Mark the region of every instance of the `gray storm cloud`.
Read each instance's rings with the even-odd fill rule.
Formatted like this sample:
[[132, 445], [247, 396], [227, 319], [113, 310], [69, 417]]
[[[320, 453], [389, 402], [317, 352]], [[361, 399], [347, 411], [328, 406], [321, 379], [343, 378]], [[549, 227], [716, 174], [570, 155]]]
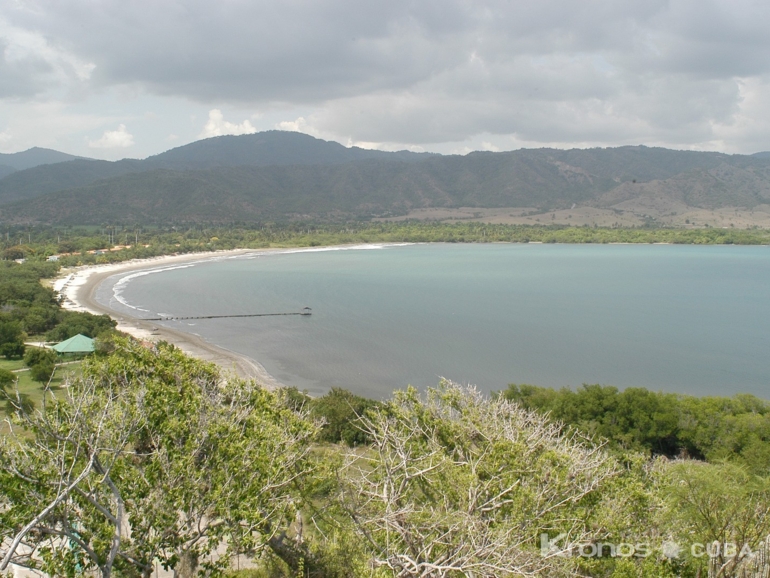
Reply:
[[770, 4], [761, 2], [670, 0], [572, 2], [567, 0], [476, 2], [445, 0], [369, 2], [343, 0], [282, 2], [247, 1], [44, 1], [18, 2], [0, 0], [0, 98], [62, 98], [61, 94], [88, 94], [127, 86], [147, 94], [196, 102], [215, 108], [228, 104], [259, 110], [304, 107], [303, 123], [316, 133], [350, 142], [421, 144], [459, 142], [481, 134], [508, 135], [525, 142], [622, 144], [627, 142], [741, 149], [770, 145], [765, 139], [770, 97]]

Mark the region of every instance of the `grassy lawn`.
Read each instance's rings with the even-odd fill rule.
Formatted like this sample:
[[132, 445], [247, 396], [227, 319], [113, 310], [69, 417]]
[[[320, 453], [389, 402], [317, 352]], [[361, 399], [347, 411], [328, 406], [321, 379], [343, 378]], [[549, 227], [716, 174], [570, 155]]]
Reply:
[[0, 358], [0, 368], [5, 369], [9, 371], [13, 371], [19, 369], [21, 369], [25, 367], [24, 363], [22, 359], [10, 359]]
[[[16, 386], [20, 394], [28, 395], [30, 400], [34, 403], [36, 408], [40, 407], [42, 403], [45, 389], [44, 384], [32, 380], [29, 371], [23, 371], [16, 373], [18, 380]], [[69, 379], [73, 379], [79, 376], [81, 372], [81, 366], [80, 362], [70, 364], [57, 367], [51, 380], [50, 387], [55, 396], [61, 389], [63, 384]], [[0, 420], [4, 420], [7, 416], [6, 406], [6, 402], [0, 402]], [[0, 436], [8, 431], [8, 425], [4, 421], [0, 423]], [[7, 389], [11, 395], [15, 395], [15, 388], [12, 386]], [[3, 360], [1, 361], [5, 363], [16, 363]], [[10, 369], [5, 364], [1, 366]], [[20, 366], [23, 367], [23, 361]]]

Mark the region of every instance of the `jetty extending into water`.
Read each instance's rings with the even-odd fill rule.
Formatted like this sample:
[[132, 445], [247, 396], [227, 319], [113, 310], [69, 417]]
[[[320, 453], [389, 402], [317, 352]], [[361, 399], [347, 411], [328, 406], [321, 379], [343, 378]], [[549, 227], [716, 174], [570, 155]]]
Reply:
[[142, 318], [141, 321], [164, 321], [187, 320], [213, 319], [232, 318], [264, 317], [267, 316], [309, 316], [313, 313], [310, 307], [304, 307], [301, 311], [297, 312], [267, 313], [243, 314], [216, 315], [196, 316], [169, 316], [150, 318]]

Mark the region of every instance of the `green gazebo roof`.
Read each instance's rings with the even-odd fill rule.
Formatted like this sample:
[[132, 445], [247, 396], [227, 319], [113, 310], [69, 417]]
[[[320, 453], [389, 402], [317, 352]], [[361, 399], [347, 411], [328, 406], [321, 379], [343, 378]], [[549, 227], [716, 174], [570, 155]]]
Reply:
[[94, 351], [94, 340], [81, 334], [72, 337], [53, 346], [51, 348], [60, 353], [89, 353]]

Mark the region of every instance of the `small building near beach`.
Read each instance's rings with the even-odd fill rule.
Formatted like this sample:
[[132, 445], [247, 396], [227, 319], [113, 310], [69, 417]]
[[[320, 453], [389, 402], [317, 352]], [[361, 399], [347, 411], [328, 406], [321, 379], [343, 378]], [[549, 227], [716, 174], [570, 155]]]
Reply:
[[94, 352], [94, 340], [81, 334], [79, 334], [52, 346], [52, 349], [61, 354], [82, 354]]

